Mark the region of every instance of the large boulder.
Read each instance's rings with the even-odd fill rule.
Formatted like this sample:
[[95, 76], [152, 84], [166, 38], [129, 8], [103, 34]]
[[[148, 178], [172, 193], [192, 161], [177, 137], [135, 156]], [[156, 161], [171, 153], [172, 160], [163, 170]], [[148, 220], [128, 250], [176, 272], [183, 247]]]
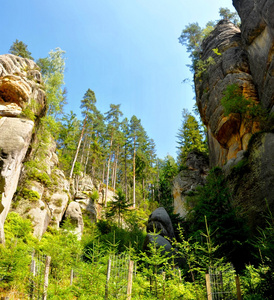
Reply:
[[156, 233], [162, 236], [167, 238], [172, 239], [175, 237], [173, 226], [170, 218], [167, 212], [164, 207], [160, 207], [155, 210], [152, 213], [149, 217], [147, 228], [147, 232], [150, 233]]
[[151, 245], [154, 247], [158, 248], [162, 247], [162, 254], [167, 254], [165, 255], [170, 256], [174, 253], [171, 244], [171, 242], [175, 237], [174, 231], [171, 220], [167, 212], [164, 207], [160, 207], [155, 210], [152, 213], [149, 217], [147, 228], [147, 235], [144, 242], [143, 247], [143, 251], [149, 251]]

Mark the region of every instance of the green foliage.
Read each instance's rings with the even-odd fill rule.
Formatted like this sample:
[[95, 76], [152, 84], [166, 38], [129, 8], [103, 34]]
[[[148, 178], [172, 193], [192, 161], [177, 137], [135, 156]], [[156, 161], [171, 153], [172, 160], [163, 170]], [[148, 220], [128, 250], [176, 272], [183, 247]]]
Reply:
[[37, 241], [32, 235], [32, 226], [30, 220], [24, 219], [14, 212], [10, 212], [7, 217], [5, 223], [4, 227], [6, 243], [0, 245], [0, 276], [1, 280], [0, 287], [8, 290], [14, 287], [18, 290], [24, 292], [27, 290], [28, 286], [29, 271], [29, 267], [31, 259], [31, 250]]
[[211, 55], [210, 57], [205, 60], [206, 61], [201, 60], [201, 59], [197, 61], [196, 66], [196, 72], [195, 74], [196, 78], [200, 78], [201, 81], [202, 76], [205, 74], [209, 67], [215, 64], [217, 64], [216, 63], [213, 57]]
[[33, 60], [33, 56], [32, 58], [31, 53], [28, 49], [28, 46], [24, 43], [23, 42], [16, 39], [15, 43], [14, 41], [13, 43], [9, 50], [9, 53], [25, 58], [27, 58]]
[[214, 22], [208, 22], [205, 27], [206, 28], [202, 29], [197, 22], [196, 23], [192, 23], [186, 26], [183, 30], [180, 37], [179, 36], [179, 41], [182, 45], [186, 46], [187, 50], [190, 54], [190, 57], [192, 61], [192, 65], [188, 65], [192, 71], [196, 70], [197, 62], [199, 61], [201, 49], [201, 46], [203, 39], [207, 37], [214, 28], [215, 24]]
[[179, 144], [178, 151], [178, 156], [177, 160], [178, 160], [179, 169], [183, 169], [188, 153], [194, 150], [205, 154], [208, 152], [208, 148], [204, 134], [203, 128], [198, 122], [194, 116], [190, 114], [185, 108], [182, 113], [183, 117], [182, 125], [177, 136], [178, 140], [177, 143]]
[[112, 217], [117, 217], [118, 219], [118, 226], [121, 226], [122, 218], [123, 216], [131, 205], [127, 203], [125, 195], [121, 189], [118, 189], [117, 191], [117, 195], [114, 196], [114, 200], [108, 203], [109, 207], [107, 214], [107, 218]]
[[30, 170], [28, 174], [28, 178], [31, 179], [35, 180], [42, 183], [46, 186], [48, 187], [51, 186], [51, 180], [49, 176], [46, 172], [40, 172], [37, 170]]
[[228, 85], [224, 93], [224, 97], [221, 100], [221, 104], [223, 105], [224, 109], [224, 114], [227, 116], [232, 113], [237, 113], [244, 117], [245, 117], [251, 120], [257, 120], [261, 121], [265, 119], [266, 115], [266, 113], [260, 104], [249, 98], [246, 98], [243, 93], [242, 89], [236, 84], [231, 84], [233, 85]]
[[[201, 46], [204, 39], [209, 36], [211, 32], [215, 27], [218, 21], [212, 22], [214, 21], [210, 21], [206, 24], [205, 28], [201, 28], [197, 22], [189, 24], [183, 29], [181, 34], [179, 38], [179, 43], [186, 47], [188, 53], [189, 51], [192, 62], [189, 66], [191, 71], [198, 71], [199, 75], [200, 75], [205, 71], [207, 67], [213, 63], [212, 58], [210, 58], [204, 62], [200, 60], [200, 55], [202, 50]], [[236, 25], [240, 24], [239, 23], [238, 18], [236, 12], [232, 12], [227, 8], [220, 8], [219, 13], [222, 19], [230, 20], [232, 22]], [[220, 54], [214, 53], [218, 55]]]
[[159, 205], [165, 207], [169, 214], [173, 212], [173, 198], [172, 191], [173, 181], [175, 177], [178, 173], [178, 169], [176, 164], [174, 158], [168, 155], [169, 156], [166, 156], [165, 160], [159, 160], [159, 182], [158, 193], [157, 197], [159, 202]]
[[37, 62], [38, 66], [41, 68], [41, 72], [43, 77], [48, 107], [47, 111], [47, 115], [45, 119], [45, 125], [56, 138], [59, 132], [59, 122], [58, 117], [63, 111], [63, 107], [66, 102], [66, 90], [62, 88], [64, 84], [64, 79], [65, 61], [64, 56], [65, 52], [59, 48], [57, 48], [53, 51], [52, 49], [49, 53], [48, 57], [39, 59]]
[[192, 207], [191, 213], [189, 213], [188, 218], [189, 225], [188, 234], [191, 234], [201, 239], [201, 232], [203, 232], [205, 228], [205, 215], [212, 232], [215, 232], [213, 239], [214, 243], [220, 246], [216, 253], [220, 258], [224, 256], [233, 263], [236, 269], [242, 269], [245, 263], [242, 259], [244, 256], [248, 261], [249, 257], [247, 254], [239, 254], [250, 251], [247, 246], [248, 230], [245, 225], [243, 218], [239, 219], [237, 216], [236, 210], [231, 206], [231, 198], [229, 190], [226, 184], [225, 178], [220, 168], [213, 168], [210, 172], [207, 178], [207, 182], [205, 186], [197, 188], [195, 193], [187, 198], [187, 200]]
[[38, 192], [25, 188], [23, 188], [21, 192], [23, 198], [33, 202], [36, 201], [38, 201], [40, 198], [40, 196]]
[[237, 13], [238, 12], [232, 12], [227, 8], [220, 8], [219, 11], [219, 15], [223, 18], [221, 19], [230, 20], [235, 25], [239, 27], [240, 26], [240, 22], [239, 17]]
[[99, 194], [97, 190], [95, 189], [89, 196], [91, 200], [95, 203], [97, 200], [98, 202], [99, 196]]

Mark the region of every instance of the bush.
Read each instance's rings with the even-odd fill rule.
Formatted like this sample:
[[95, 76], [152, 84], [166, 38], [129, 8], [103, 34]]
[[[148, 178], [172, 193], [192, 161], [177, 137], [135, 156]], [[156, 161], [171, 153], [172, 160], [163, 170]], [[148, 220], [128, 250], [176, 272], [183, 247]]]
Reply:
[[40, 198], [40, 196], [38, 192], [25, 188], [23, 188], [21, 192], [23, 198], [33, 202], [38, 201]]

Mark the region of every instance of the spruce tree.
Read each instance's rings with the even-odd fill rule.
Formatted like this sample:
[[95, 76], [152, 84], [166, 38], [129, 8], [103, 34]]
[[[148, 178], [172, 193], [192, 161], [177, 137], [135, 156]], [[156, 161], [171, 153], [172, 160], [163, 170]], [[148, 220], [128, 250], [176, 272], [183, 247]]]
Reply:
[[9, 53], [25, 58], [27, 58], [33, 60], [33, 56], [32, 58], [31, 53], [28, 49], [28, 46], [24, 43], [23, 42], [16, 39], [15, 43], [14, 41], [13, 43], [9, 50]]

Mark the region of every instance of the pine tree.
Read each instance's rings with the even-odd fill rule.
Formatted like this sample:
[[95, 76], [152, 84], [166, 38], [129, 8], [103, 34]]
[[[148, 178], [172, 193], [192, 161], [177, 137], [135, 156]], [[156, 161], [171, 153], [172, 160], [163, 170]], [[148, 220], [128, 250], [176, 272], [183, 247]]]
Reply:
[[13, 43], [9, 50], [9, 53], [25, 58], [27, 58], [33, 60], [33, 56], [32, 58], [31, 53], [28, 49], [28, 46], [24, 43], [23, 42], [16, 39], [15, 43], [14, 41]]
[[186, 158], [189, 152], [195, 150], [206, 153], [207, 151], [207, 145], [205, 139], [203, 135], [203, 131], [201, 127], [198, 122], [193, 115], [191, 115], [188, 111], [184, 109], [182, 114], [183, 116], [182, 126], [179, 130], [177, 137], [178, 139], [177, 143], [179, 144], [178, 157], [178, 163], [181, 167], [185, 162]]
[[106, 187], [105, 198], [105, 208], [107, 205], [107, 199], [109, 180], [110, 164], [113, 152], [112, 151], [113, 146], [113, 142], [118, 133], [118, 132], [120, 125], [119, 119], [122, 114], [120, 110], [120, 104], [118, 105], [111, 104], [110, 106], [110, 110], [106, 113], [106, 118], [104, 119], [108, 122], [107, 127], [107, 134], [109, 141], [109, 157], [107, 163]]
[[95, 105], [96, 101], [95, 93], [90, 89], [88, 89], [85, 94], [81, 102], [82, 113], [84, 117], [84, 119], [81, 134], [79, 139], [77, 148], [75, 154], [70, 173], [69, 178], [72, 178], [74, 168], [79, 152], [80, 148], [83, 138], [86, 127], [87, 120], [88, 121], [93, 122], [94, 118], [94, 115], [97, 110]]

